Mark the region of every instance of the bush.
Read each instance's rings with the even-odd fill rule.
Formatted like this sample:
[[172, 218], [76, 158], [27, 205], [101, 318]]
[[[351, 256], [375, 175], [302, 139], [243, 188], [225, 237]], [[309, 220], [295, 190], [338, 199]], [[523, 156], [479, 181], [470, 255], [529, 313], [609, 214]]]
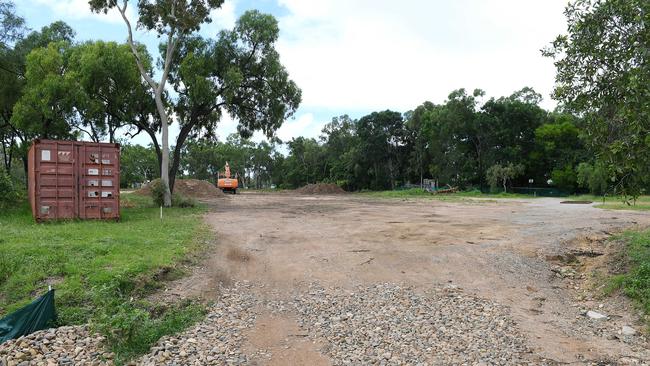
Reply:
[[645, 313], [649, 321], [648, 324], [650, 327], [650, 230], [637, 232], [633, 231], [626, 232], [623, 237], [626, 243], [625, 250], [626, 272], [613, 278], [609, 288], [607, 289], [608, 293], [615, 289], [621, 289], [624, 294], [637, 301]]
[[609, 187], [609, 179], [605, 167], [600, 163], [591, 164], [583, 162], [579, 164], [576, 170], [577, 172], [577, 182], [581, 187], [589, 189], [590, 193], [597, 195], [602, 195], [606, 194]]
[[12, 179], [11, 178], [4, 169], [0, 169], [0, 207], [5, 208], [14, 205], [20, 198], [20, 194]]
[[577, 177], [575, 171], [571, 165], [567, 165], [562, 169], [554, 169], [551, 173], [551, 178], [553, 181], [554, 185], [563, 190], [573, 193], [575, 192], [577, 183]]
[[524, 170], [524, 165], [510, 163], [507, 165], [496, 164], [487, 169], [486, 178], [490, 186], [492, 191], [496, 191], [500, 185], [503, 187], [503, 192], [507, 192], [507, 183], [513, 179], [523, 174]]
[[167, 189], [167, 185], [159, 179], [156, 179], [149, 183], [151, 195], [153, 201], [156, 206], [164, 206], [164, 194]]
[[171, 306], [157, 306], [145, 301], [130, 301], [129, 299], [117, 297], [113, 294], [113, 301], [103, 307], [101, 312], [95, 316], [92, 322], [93, 328], [106, 336], [109, 345], [116, 354], [116, 362], [125, 364], [131, 359], [138, 355], [146, 353], [157, 340], [164, 336], [180, 332], [200, 320], [206, 313], [205, 308], [201, 305], [188, 300]]

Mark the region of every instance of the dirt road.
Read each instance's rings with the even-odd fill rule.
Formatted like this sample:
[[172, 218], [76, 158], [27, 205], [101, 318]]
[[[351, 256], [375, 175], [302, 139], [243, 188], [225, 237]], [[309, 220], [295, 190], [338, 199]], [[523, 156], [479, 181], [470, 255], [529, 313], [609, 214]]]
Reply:
[[[608, 248], [603, 238], [623, 228], [650, 225], [650, 215], [639, 212], [601, 210], [587, 205], [562, 205], [558, 199], [503, 200], [464, 200], [457, 202], [430, 200], [375, 199], [356, 195], [319, 196], [297, 196], [285, 194], [243, 194], [215, 202], [206, 220], [215, 231], [216, 244], [203, 267], [192, 276], [172, 286], [167, 293], [185, 296], [200, 295], [209, 298], [219, 298], [219, 285], [232, 286], [236, 282], [247, 281], [262, 302], [296, 303], [296, 294], [312, 294], [314, 284], [337, 293], [348, 291], [354, 296], [355, 289], [382, 284], [405, 286], [412, 290], [411, 300], [431, 290], [462, 288], [463, 293], [505, 308], [515, 325], [498, 334], [522, 340], [526, 349], [516, 355], [529, 363], [595, 363], [603, 361], [647, 365], [650, 355], [647, 339], [641, 334], [626, 336], [619, 334], [623, 325], [641, 330], [633, 310], [623, 298], [598, 298], [589, 272]], [[316, 332], [319, 317], [310, 325], [301, 311], [270, 312], [258, 304], [254, 311], [256, 320], [244, 336], [243, 351], [250, 362], [262, 364], [343, 364], [338, 347], [327, 332]], [[583, 315], [588, 309], [607, 315], [610, 319], [597, 321]], [[461, 359], [445, 358], [437, 361], [443, 363]], [[478, 324], [479, 315], [466, 321]], [[391, 354], [385, 361], [400, 361]], [[502, 363], [490, 358], [486, 363]], [[436, 360], [418, 360], [425, 364]], [[496, 349], [482, 351], [498, 353]]]

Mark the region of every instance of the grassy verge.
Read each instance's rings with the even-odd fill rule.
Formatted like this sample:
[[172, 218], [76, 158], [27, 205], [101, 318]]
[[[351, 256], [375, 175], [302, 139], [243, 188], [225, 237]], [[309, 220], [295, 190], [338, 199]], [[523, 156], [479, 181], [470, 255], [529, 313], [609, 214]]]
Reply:
[[204, 208], [168, 208], [161, 222], [158, 208], [153, 207], [149, 198], [126, 194], [122, 198], [124, 206], [121, 222], [74, 221], [37, 224], [33, 221], [27, 204], [0, 212], [0, 314], [8, 313], [28, 303], [35, 297], [45, 292], [51, 283], [56, 290], [56, 301], [60, 324], [79, 324], [88, 322], [106, 335], [119, 362], [146, 351], [160, 336], [182, 329], [201, 317], [203, 310], [197, 304], [185, 303], [163, 308], [141, 300], [160, 286], [160, 281], [179, 274], [177, 264], [199, 250], [209, 234], [198, 219]]
[[361, 192], [358, 194], [370, 197], [389, 198], [426, 198], [442, 200], [461, 200], [465, 198], [509, 198], [513, 199], [526, 198], [534, 198], [533, 196], [521, 194], [507, 193], [486, 194], [479, 191], [463, 191], [454, 193], [442, 194], [432, 194], [420, 188], [414, 188], [412, 189], [381, 191], [373, 191]]
[[638, 302], [646, 315], [646, 322], [650, 330], [650, 229], [643, 231], [628, 231], [623, 234], [621, 238], [626, 241], [625, 252], [625, 257], [628, 263], [627, 273], [612, 277], [611, 284], [606, 291], [610, 292], [619, 289], [628, 296]]
[[625, 202], [624, 198], [620, 196], [608, 196], [606, 197], [590, 195], [581, 195], [577, 196], [573, 196], [569, 199], [573, 200], [592, 201], [596, 203], [595, 207], [606, 209], [625, 210], [650, 210], [650, 196], [641, 196], [634, 202], [631, 201]]

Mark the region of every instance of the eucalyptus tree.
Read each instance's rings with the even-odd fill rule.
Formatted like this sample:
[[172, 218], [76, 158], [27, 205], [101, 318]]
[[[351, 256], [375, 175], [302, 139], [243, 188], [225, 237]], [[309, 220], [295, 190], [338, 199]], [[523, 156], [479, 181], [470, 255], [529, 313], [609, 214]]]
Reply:
[[[301, 100], [301, 90], [288, 78], [288, 73], [280, 61], [275, 46], [279, 33], [277, 21], [273, 16], [250, 10], [241, 16], [232, 30], [222, 30], [214, 40], [201, 38], [196, 33], [203, 24], [210, 21], [209, 12], [221, 6], [223, 0], [142, 0], [138, 2], [139, 16], [138, 25], [167, 38], [160, 48], [162, 59], [160, 81], [156, 82], [146, 69], [133, 39], [132, 29], [126, 14], [127, 0], [122, 1], [120, 6], [116, 0], [90, 0], [93, 11], [104, 11], [116, 7], [122, 15], [128, 30], [128, 40], [142, 76], [153, 90], [162, 130], [161, 143], [161, 177], [169, 189], [165, 196], [165, 205], [171, 204], [170, 195], [180, 163], [184, 144], [188, 138], [212, 137], [219, 121], [226, 112], [238, 121], [238, 132], [244, 137], [250, 137], [254, 131], [260, 130], [268, 137], [272, 137], [285, 119], [293, 115]], [[180, 131], [175, 144], [171, 168], [169, 164], [168, 123], [168, 110], [177, 117]], [[165, 99], [163, 93], [168, 82], [178, 97]], [[158, 144], [156, 137], [152, 135], [154, 145]]]
[[650, 152], [650, 34], [650, 3], [646, 0], [574, 0], [566, 7], [567, 33], [558, 36], [547, 49], [543, 50], [543, 54], [553, 58], [557, 70], [554, 96], [569, 111], [584, 116], [586, 121], [586, 141], [597, 152], [598, 158], [608, 173], [614, 189], [619, 193], [635, 197], [642, 192], [643, 185], [648, 183]]
[[89, 0], [92, 11], [105, 13], [115, 7], [119, 12], [126, 25], [128, 34], [127, 41], [130, 47], [141, 75], [153, 92], [154, 98], [160, 121], [162, 150], [161, 179], [165, 186], [164, 205], [171, 206], [171, 197], [169, 167], [169, 123], [168, 108], [163, 97], [176, 49], [183, 38], [199, 30], [202, 24], [210, 21], [209, 14], [211, 10], [219, 8], [224, 0], [138, 0], [138, 6], [139, 16], [137, 25], [148, 31], [152, 31], [165, 38], [165, 52], [163, 58], [161, 71], [158, 80], [154, 80], [154, 75], [147, 70], [141, 52], [133, 38], [133, 31], [131, 23], [127, 16], [128, 0], [122, 0], [119, 5], [117, 0]]
[[254, 131], [261, 130], [268, 139], [273, 140], [275, 132], [287, 118], [293, 115], [301, 100], [301, 91], [289, 77], [274, 46], [279, 34], [278, 24], [273, 16], [254, 11], [247, 11], [237, 21], [234, 29], [221, 31], [215, 41], [196, 36], [185, 38], [180, 45], [170, 70], [169, 81], [178, 96], [174, 104], [174, 110], [179, 122], [180, 132], [176, 140], [170, 177], [172, 184], [181, 160], [180, 155], [187, 138], [212, 137], [220, 120], [225, 113], [238, 121], [237, 131], [244, 138], [251, 137]]

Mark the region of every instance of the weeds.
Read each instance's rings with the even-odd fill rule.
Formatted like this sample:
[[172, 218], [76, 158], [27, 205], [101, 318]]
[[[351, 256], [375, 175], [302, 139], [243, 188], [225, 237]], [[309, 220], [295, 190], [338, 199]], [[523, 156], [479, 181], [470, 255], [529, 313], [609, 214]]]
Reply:
[[625, 247], [625, 256], [628, 264], [626, 273], [614, 276], [610, 280], [609, 285], [605, 288], [606, 293], [612, 293], [619, 288], [624, 294], [638, 302], [648, 318], [650, 315], [650, 230], [645, 231], [628, 231], [621, 236], [627, 243]]
[[81, 221], [69, 221], [38, 224], [34, 222], [27, 204], [0, 212], [0, 230], [2, 234], [0, 251], [0, 316], [27, 304], [36, 296], [46, 291], [49, 284], [53, 283], [57, 291], [56, 302], [60, 325], [89, 323], [105, 335], [118, 360], [124, 361], [147, 350], [160, 336], [180, 331], [200, 318], [203, 313], [202, 306], [194, 303], [185, 303], [167, 308], [156, 307], [142, 299], [160, 287], [160, 280], [178, 276], [177, 264], [199, 251], [209, 232], [197, 218], [205, 211], [202, 207], [186, 208], [166, 208], [161, 222], [159, 208], [153, 206], [151, 198], [129, 194], [122, 196], [121, 222]]

